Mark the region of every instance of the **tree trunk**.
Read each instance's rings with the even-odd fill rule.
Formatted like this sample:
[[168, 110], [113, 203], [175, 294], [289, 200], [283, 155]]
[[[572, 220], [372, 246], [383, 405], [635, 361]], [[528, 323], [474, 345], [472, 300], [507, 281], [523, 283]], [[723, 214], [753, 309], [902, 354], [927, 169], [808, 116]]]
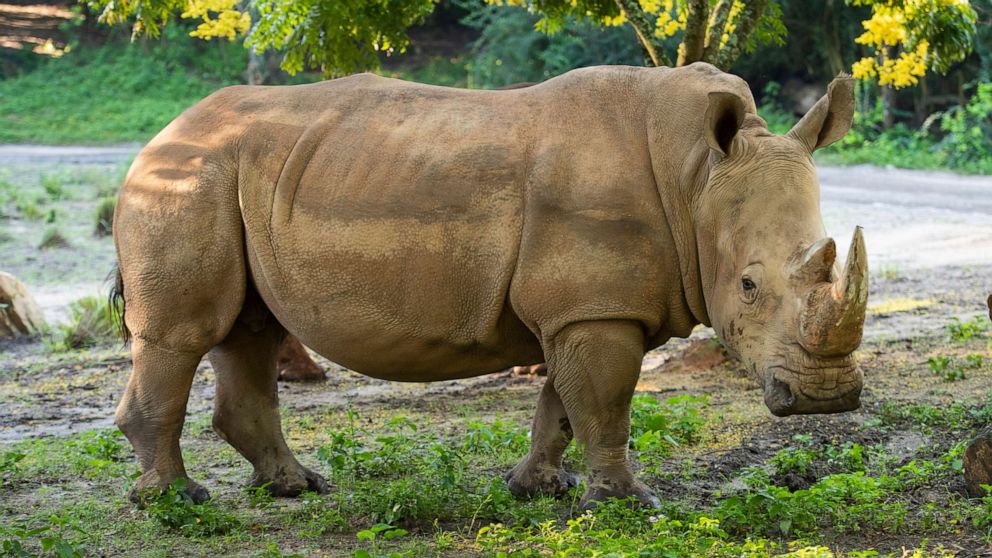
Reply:
[[889, 129], [894, 125], [895, 121], [894, 107], [895, 99], [895, 91], [893, 87], [884, 84], [881, 88], [881, 96], [883, 107], [883, 129]]
[[671, 62], [662, 49], [660, 43], [656, 43], [653, 32], [653, 25], [639, 4], [638, 0], [615, 0], [617, 5], [621, 12], [631, 25], [640, 43], [654, 66], [672, 66]]
[[688, 0], [686, 25], [684, 37], [678, 52], [677, 66], [683, 66], [703, 59], [709, 13], [709, 0]]
[[839, 17], [836, 7], [837, 0], [827, 0], [826, 7], [825, 16], [823, 24], [826, 52], [826, 57], [831, 70], [831, 74], [835, 76], [845, 71], [845, 67], [841, 48]]
[[726, 26], [733, 3], [733, 0], [719, 0], [710, 17], [702, 60], [712, 63], [720, 49], [720, 45]]
[[265, 63], [262, 56], [256, 53], [254, 49], [248, 48], [248, 61], [245, 73], [245, 80], [248, 85], [262, 85], [265, 81], [265, 71], [266, 73]]
[[745, 2], [743, 8], [737, 17], [735, 30], [729, 35], [726, 45], [717, 54], [713, 63], [722, 70], [728, 71], [743, 51], [749, 37], [756, 27], [768, 4], [768, 0], [750, 0]]

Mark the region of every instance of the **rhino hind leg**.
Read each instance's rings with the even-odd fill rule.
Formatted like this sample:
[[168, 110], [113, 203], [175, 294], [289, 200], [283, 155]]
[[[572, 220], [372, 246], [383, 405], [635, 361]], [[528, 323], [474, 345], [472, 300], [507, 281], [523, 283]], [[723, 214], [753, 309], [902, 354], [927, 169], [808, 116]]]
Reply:
[[562, 466], [562, 459], [564, 452], [573, 438], [572, 430], [562, 402], [555, 390], [552, 381], [547, 380], [540, 395], [532, 429], [531, 449], [527, 456], [504, 476], [511, 493], [518, 497], [529, 497], [542, 494], [561, 496], [570, 488], [577, 486], [578, 480], [576, 476], [565, 471]]
[[246, 319], [244, 311], [226, 338], [208, 354], [216, 374], [217, 384], [213, 422], [214, 430], [253, 465], [254, 473], [250, 482], [251, 486], [265, 486], [275, 496], [295, 496], [305, 491], [326, 492], [328, 488], [325, 480], [319, 475], [301, 465], [288, 447], [282, 434], [277, 391], [277, 355], [285, 334], [281, 325], [271, 316], [260, 319]]
[[163, 348], [136, 336], [132, 346], [133, 371], [116, 413], [116, 424], [133, 445], [143, 473], [137, 480], [130, 493], [131, 500], [139, 504], [146, 493], [166, 490], [175, 480], [185, 481], [185, 490], [194, 502], [200, 503], [210, 498], [206, 489], [188, 478], [183, 462], [179, 444], [188, 396], [195, 370], [203, 355], [196, 352], [181, 352]]
[[644, 338], [641, 326], [636, 322], [603, 320], [570, 324], [544, 344], [549, 366], [549, 375], [561, 400], [576, 438], [583, 448], [588, 472], [587, 487], [580, 503], [584, 509], [610, 497], [623, 498], [634, 497], [642, 506], [660, 507], [660, 502], [647, 486], [634, 478], [628, 459], [630, 427], [630, 405], [639, 375], [644, 352]]

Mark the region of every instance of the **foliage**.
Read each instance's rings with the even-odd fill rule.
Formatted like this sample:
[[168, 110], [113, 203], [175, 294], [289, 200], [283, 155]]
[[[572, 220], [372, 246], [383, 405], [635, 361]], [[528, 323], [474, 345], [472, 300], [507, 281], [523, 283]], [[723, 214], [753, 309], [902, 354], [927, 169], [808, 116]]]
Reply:
[[46, 343], [52, 351], [65, 351], [94, 346], [98, 344], [112, 341], [119, 330], [119, 318], [106, 298], [94, 296], [88, 296], [73, 302], [70, 306], [70, 312], [69, 323], [57, 325]]
[[116, 196], [107, 196], [101, 198], [98, 202], [96, 212], [94, 234], [99, 237], [108, 236], [112, 234], [112, 224], [117, 200]]
[[52, 226], [46, 229], [38, 246], [39, 249], [43, 250], [59, 248], [66, 248], [70, 246], [70, 242], [68, 240], [57, 227]]
[[[60, 558], [81, 558], [87, 555], [85, 549], [67, 538], [72, 533], [85, 536], [86, 532], [76, 524], [72, 518], [57, 515], [53, 515], [48, 518], [46, 524], [38, 527], [0, 525], [0, 555], [19, 558], [27, 558], [33, 556], [52, 556]], [[30, 549], [36, 545], [41, 552], [34, 553]]]
[[195, 504], [185, 490], [187, 480], [180, 478], [173, 482], [168, 489], [157, 494], [148, 494], [144, 496], [143, 501], [147, 515], [165, 527], [186, 536], [198, 537], [225, 534], [238, 525], [236, 518], [229, 514], [216, 508], [212, 503]]
[[879, 84], [899, 88], [917, 84], [928, 69], [945, 74], [954, 63], [961, 61], [970, 53], [974, 43], [976, 14], [967, 0], [847, 0], [852, 5], [871, 5], [872, 17], [863, 22], [865, 32], [855, 40], [874, 49], [874, 56], [863, 58], [854, 64], [852, 72], [859, 79], [877, 79]]
[[127, 141], [147, 141], [186, 108], [221, 86], [239, 82], [246, 55], [240, 45], [208, 44], [185, 38], [185, 26], [172, 26], [163, 35], [163, 42], [142, 42], [126, 45], [115, 42], [99, 47], [80, 47], [60, 58], [49, 60], [33, 71], [10, 79], [0, 80], [0, 143], [79, 143], [86, 144]]
[[577, 67], [604, 64], [639, 65], [643, 59], [635, 38], [629, 27], [606, 27], [598, 25], [584, 18], [568, 17], [556, 33], [548, 35], [537, 30], [535, 26], [540, 16], [521, 9], [506, 9], [495, 5], [464, 1], [464, 7], [469, 11], [461, 23], [479, 31], [479, 36], [471, 45], [472, 55], [467, 64], [469, 75], [468, 85], [472, 87], [493, 88], [524, 82], [536, 82], [545, 80]]
[[360, 531], [356, 534], [356, 538], [360, 541], [368, 542], [370, 545], [370, 549], [360, 549], [355, 552], [354, 558], [402, 558], [406, 554], [398, 552], [387, 553], [383, 551], [383, 543], [389, 541], [408, 535], [408, 531], [393, 526], [388, 524], [381, 523], [373, 526], [371, 528]]
[[975, 165], [987, 164], [990, 158], [989, 145], [992, 145], [992, 83], [979, 83], [974, 94], [965, 105], [952, 107], [941, 118], [939, 127], [947, 133], [938, 146], [949, 167], [967, 167]]
[[981, 337], [989, 328], [989, 322], [983, 317], [976, 317], [966, 321], [963, 321], [955, 317], [951, 321], [946, 327], [951, 340], [959, 342], [965, 342], [975, 338]]

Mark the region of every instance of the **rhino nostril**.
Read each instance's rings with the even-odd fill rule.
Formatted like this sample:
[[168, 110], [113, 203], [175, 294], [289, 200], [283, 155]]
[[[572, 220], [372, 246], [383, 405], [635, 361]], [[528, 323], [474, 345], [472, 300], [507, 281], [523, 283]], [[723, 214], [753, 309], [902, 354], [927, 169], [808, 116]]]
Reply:
[[774, 414], [790, 409], [796, 403], [796, 398], [788, 384], [776, 378], [774, 376], [771, 380], [771, 384], [765, 398], [766, 404]]

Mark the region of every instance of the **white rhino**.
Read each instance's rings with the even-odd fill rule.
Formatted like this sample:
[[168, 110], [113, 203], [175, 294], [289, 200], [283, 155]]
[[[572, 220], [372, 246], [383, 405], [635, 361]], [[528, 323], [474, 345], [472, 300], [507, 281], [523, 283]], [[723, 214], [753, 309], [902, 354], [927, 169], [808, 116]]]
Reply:
[[[684, 68], [595, 67], [577, 70], [532, 87], [501, 91], [460, 90], [363, 75], [292, 87], [233, 87], [222, 89], [183, 113], [142, 149], [123, 185], [113, 228], [119, 257], [118, 293], [127, 305], [126, 326], [133, 335], [133, 373], [117, 412], [117, 423], [137, 451], [143, 472], [135, 488], [162, 487], [186, 474], [178, 443], [191, 381], [200, 358], [207, 353], [217, 373], [214, 429], [255, 466], [253, 481], [283, 495], [327, 488], [323, 478], [299, 464], [283, 440], [277, 406], [275, 352], [286, 331], [327, 358], [378, 379], [421, 382], [469, 377], [546, 360], [549, 370], [533, 423], [531, 452], [506, 477], [514, 494], [560, 493], [575, 479], [561, 470], [562, 454], [574, 435], [583, 445], [590, 476], [584, 502], [631, 495], [650, 506], [658, 501], [632, 474], [628, 461], [629, 409], [644, 353], [701, 324], [712, 325], [723, 341], [763, 383], [765, 404], [776, 415], [838, 412], [858, 408], [863, 378], [851, 354], [860, 343], [867, 293], [866, 259], [859, 228], [843, 272], [835, 264], [835, 244], [825, 233], [819, 209], [819, 185], [811, 153], [846, 134], [853, 114], [853, 81], [843, 76], [786, 136], [770, 134], [744, 81], [699, 62]], [[187, 488], [198, 501], [207, 491], [190, 480]]]

